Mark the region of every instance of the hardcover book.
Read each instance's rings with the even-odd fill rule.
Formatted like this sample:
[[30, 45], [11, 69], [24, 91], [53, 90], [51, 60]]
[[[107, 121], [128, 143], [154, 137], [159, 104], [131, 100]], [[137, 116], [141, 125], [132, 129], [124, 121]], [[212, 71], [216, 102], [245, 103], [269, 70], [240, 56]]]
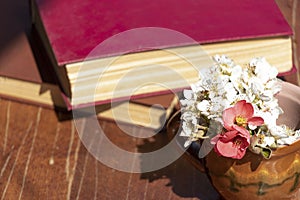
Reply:
[[[3, 1], [0, 8], [1, 12], [0, 25], [4, 27], [0, 34], [0, 42], [1, 46], [0, 51], [0, 98], [12, 99], [24, 103], [28, 103], [50, 108], [66, 109], [66, 105], [61, 95], [61, 91], [57, 83], [55, 73], [51, 75], [52, 67], [47, 64], [46, 57], [37, 56], [38, 51], [34, 52], [32, 46], [32, 38], [29, 37], [30, 33], [31, 21], [29, 11], [30, 6], [29, 6], [28, 2], [18, 1]], [[40, 63], [44, 61], [44, 69], [39, 68]]]
[[[69, 119], [73, 116], [71, 111], [67, 112], [67, 107], [64, 101], [61, 90], [58, 84], [55, 73], [48, 56], [45, 53], [44, 47], [41, 43], [37, 34], [31, 27], [28, 2], [5, 1], [1, 9], [3, 17], [0, 19], [0, 23], [6, 30], [0, 33], [0, 42], [1, 46], [0, 53], [0, 98], [12, 100], [33, 105], [41, 106], [45, 108], [56, 109], [59, 120]], [[161, 95], [154, 97], [132, 100], [125, 102], [120, 102], [117, 104], [108, 104], [100, 105], [95, 107], [97, 118], [102, 119], [116, 121], [123, 123], [139, 125], [153, 129], [157, 129], [164, 125], [163, 119], [167, 119], [174, 108], [177, 98], [173, 94]], [[7, 19], [9, 19], [10, 26], [7, 26]]]
[[[220, 0], [179, 1], [169, 0], [163, 1], [153, 0], [149, 1], [131, 0], [100, 1], [94, 0], [83, 1], [79, 0], [32, 0], [32, 7], [33, 23], [43, 41], [56, 72], [61, 86], [65, 95], [65, 100], [69, 109], [86, 106], [92, 104], [102, 104], [115, 100], [121, 100], [130, 96], [141, 97], [166, 93], [171, 90], [179, 90], [187, 87], [198, 79], [197, 66], [192, 66], [179, 56], [172, 55], [167, 49], [175, 49], [192, 60], [200, 59], [196, 52], [197, 48], [194, 42], [168, 39], [158, 41], [152, 40], [149, 48], [138, 48], [140, 39], [149, 35], [136, 35], [135, 43], [137, 48], [128, 53], [128, 46], [130, 42], [125, 39], [86, 59], [97, 45], [101, 44], [110, 38], [127, 31], [144, 27], [158, 27], [176, 31], [190, 37], [200, 45], [209, 56], [217, 54], [225, 54], [240, 63], [245, 63], [245, 58], [260, 56], [266, 57], [269, 62], [277, 67], [280, 73], [287, 73], [293, 69], [291, 47], [291, 39], [292, 31], [273, 0], [256, 1], [250, 0], [241, 1], [237, 0], [224, 1]], [[168, 89], [156, 85], [152, 86], [142, 87], [133, 94], [129, 93], [139, 79], [145, 77], [153, 82], [168, 85]], [[183, 77], [184, 81], [176, 81], [169, 73], [170, 68]], [[105, 63], [111, 58], [116, 58], [107, 70]], [[155, 68], [150, 66], [164, 65], [169, 67]], [[102, 72], [101, 81], [99, 75], [97, 69]], [[121, 80], [123, 87], [117, 87]], [[123, 77], [131, 73], [125, 80]]]
[[[22, 32], [12, 40], [0, 53], [0, 96], [3, 98], [11, 99], [25, 103], [38, 105], [49, 108], [55, 108], [63, 110], [66, 110], [66, 105], [61, 94], [61, 91], [53, 75], [49, 72], [41, 73], [40, 69], [28, 38], [24, 31]], [[39, 54], [39, 61], [46, 61]], [[45, 62], [44, 63], [45, 69], [47, 69]]]
[[[5, 48], [0, 53], [0, 97], [24, 103], [41, 106], [46, 108], [55, 109], [60, 113], [60, 115], [67, 112], [67, 108], [62, 96], [62, 93], [51, 71], [43, 71], [43, 69], [47, 69], [47, 60], [41, 52], [33, 33], [30, 40], [24, 32], [23, 32], [18, 36]], [[95, 106], [95, 113], [99, 119], [102, 119], [121, 122], [121, 123], [132, 124], [153, 129], [157, 129], [161, 128], [169, 117], [173, 109], [177, 102], [177, 97], [173, 94], [166, 94], [157, 96], [132, 100], [125, 102], [120, 102], [116, 104], [106, 104]], [[72, 115], [71, 111], [68, 115]]]
[[146, 127], [151, 129], [158, 130], [162, 129], [174, 110], [178, 105], [178, 99], [176, 95], [172, 94], [165, 94], [152, 97], [141, 98], [128, 101], [112, 103], [113, 104], [105, 104], [96, 106], [95, 108], [98, 118], [129, 124]]

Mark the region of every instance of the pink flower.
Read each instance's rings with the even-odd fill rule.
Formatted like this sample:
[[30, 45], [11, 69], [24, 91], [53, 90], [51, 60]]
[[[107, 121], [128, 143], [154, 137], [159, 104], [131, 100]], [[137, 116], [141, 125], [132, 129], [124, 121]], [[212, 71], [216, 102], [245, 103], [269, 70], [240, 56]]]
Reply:
[[253, 117], [254, 111], [253, 107], [251, 103], [246, 103], [245, 99], [237, 102], [234, 106], [223, 111], [223, 117], [224, 127], [228, 130], [236, 130], [236, 127], [239, 126], [246, 127], [247, 125], [258, 126], [262, 125], [264, 122], [263, 118], [259, 117]]
[[232, 130], [218, 135], [213, 138], [212, 137], [211, 143], [214, 144], [214, 149], [216, 153], [220, 155], [225, 157], [229, 157], [237, 159], [241, 159], [245, 154], [247, 149], [250, 144], [250, 135], [248, 131], [245, 128], [241, 127], [237, 127], [236, 126], [237, 130]]
[[212, 138], [211, 143], [214, 144], [214, 149], [216, 153], [225, 157], [229, 157], [237, 159], [241, 159], [245, 154], [247, 149], [250, 144], [250, 132], [246, 129], [247, 125], [258, 126], [262, 125], [265, 121], [260, 117], [253, 117], [254, 111], [253, 107], [251, 103], [247, 103], [244, 99], [236, 103], [233, 107], [224, 110], [223, 115], [223, 120], [225, 129], [229, 132], [222, 133]]

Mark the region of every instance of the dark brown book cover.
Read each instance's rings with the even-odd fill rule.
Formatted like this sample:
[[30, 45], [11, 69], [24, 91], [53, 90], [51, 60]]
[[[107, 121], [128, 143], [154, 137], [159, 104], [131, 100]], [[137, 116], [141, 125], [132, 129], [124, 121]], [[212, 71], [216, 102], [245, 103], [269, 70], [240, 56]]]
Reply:
[[[60, 89], [55, 79], [54, 74], [49, 71], [47, 72], [41, 69], [42, 60], [44, 64], [48, 60], [39, 55], [34, 54], [32, 46], [28, 37], [25, 32], [21, 32], [16, 37], [9, 42], [7, 44], [0, 52], [0, 77], [2, 81], [0, 96], [4, 98], [11, 99], [22, 102], [38, 105], [49, 108], [53, 108], [56, 107], [60, 109], [66, 109], [66, 106], [63, 100]], [[10, 85], [6, 90], [4, 84], [14, 83], [16, 85]], [[23, 91], [17, 86], [23, 86], [28, 91]], [[38, 93], [33, 91], [39, 88]], [[44, 99], [45, 97], [49, 99], [46, 102]], [[28, 96], [29, 93], [35, 96]], [[20, 93], [22, 92], [26, 93], [27, 95]], [[52, 68], [44, 68], [48, 70]], [[38, 49], [34, 50], [38, 52]]]
[[[62, 107], [66, 107], [60, 93], [60, 90], [57, 84], [55, 76], [48, 70], [52, 70], [50, 66], [43, 68], [39, 67], [47, 63], [47, 58], [41, 56], [36, 54], [40, 50], [34, 46], [33, 37], [31, 37], [31, 17], [29, 12], [30, 8], [29, 2], [25, 1], [11, 1], [5, 0], [0, 2], [0, 23], [1, 27], [5, 27], [0, 33], [0, 77], [2, 81], [1, 86], [1, 91], [0, 96], [3, 98], [12, 99], [23, 102], [40, 105], [46, 107], [52, 108], [56, 106]], [[30, 90], [30, 85], [35, 89], [40, 88], [38, 92], [29, 91], [27, 94], [35, 94], [35, 97], [28, 98], [28, 95], [22, 98], [22, 89], [16, 87], [18, 85], [23, 86], [24, 84], [28, 85], [27, 89]], [[49, 93], [49, 89], [52, 97], [48, 95], [49, 100], [45, 102], [37, 97], [41, 96], [45, 93]], [[17, 83], [6, 88], [5, 89], [5, 84], [13, 83]]]

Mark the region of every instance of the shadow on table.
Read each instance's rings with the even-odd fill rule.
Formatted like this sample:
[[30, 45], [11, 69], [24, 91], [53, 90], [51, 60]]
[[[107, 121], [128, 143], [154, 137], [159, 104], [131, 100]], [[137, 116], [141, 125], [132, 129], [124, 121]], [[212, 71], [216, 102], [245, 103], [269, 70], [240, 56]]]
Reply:
[[[181, 157], [169, 165], [161, 169], [152, 172], [142, 173], [140, 179], [147, 179], [151, 182], [161, 179], [169, 179], [169, 183], [165, 186], [172, 187], [173, 192], [177, 195], [181, 197], [192, 198], [198, 198], [202, 200], [213, 200], [220, 199], [219, 196], [212, 186], [208, 179], [206, 175], [198, 170], [187, 160], [182, 156]], [[143, 139], [140, 146], [138, 144], [138, 151], [141, 153], [152, 152], [161, 148], [168, 144], [168, 139], [166, 133], [162, 132], [157, 134], [151, 139]], [[140, 158], [141, 166], [142, 170], [148, 168], [149, 162], [145, 162], [145, 157], [144, 159], [142, 155]], [[173, 151], [176, 151], [175, 147]]]

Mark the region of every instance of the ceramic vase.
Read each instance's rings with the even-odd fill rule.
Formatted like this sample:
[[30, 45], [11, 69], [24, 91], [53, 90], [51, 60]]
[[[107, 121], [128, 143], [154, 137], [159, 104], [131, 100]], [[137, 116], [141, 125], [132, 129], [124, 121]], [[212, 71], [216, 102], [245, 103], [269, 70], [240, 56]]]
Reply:
[[[284, 199], [300, 199], [300, 141], [297, 141], [291, 145], [281, 147], [273, 151], [271, 159], [264, 159], [261, 155], [255, 154], [248, 150], [245, 156], [241, 160], [228, 158], [217, 155], [213, 150], [203, 159], [198, 159], [198, 152], [200, 147], [200, 143], [194, 142], [185, 153], [185, 155], [191, 163], [195, 165], [199, 170], [206, 173], [212, 184], [222, 197], [226, 199], [239, 199], [246, 200], [261, 199], [265, 200]], [[280, 105], [284, 111], [278, 120], [278, 123], [283, 123], [294, 129], [300, 129], [300, 88], [294, 85], [287, 83], [283, 83], [282, 91], [277, 96]], [[173, 116], [170, 120], [167, 128], [169, 137], [173, 138], [177, 134], [180, 127], [180, 112]]]

